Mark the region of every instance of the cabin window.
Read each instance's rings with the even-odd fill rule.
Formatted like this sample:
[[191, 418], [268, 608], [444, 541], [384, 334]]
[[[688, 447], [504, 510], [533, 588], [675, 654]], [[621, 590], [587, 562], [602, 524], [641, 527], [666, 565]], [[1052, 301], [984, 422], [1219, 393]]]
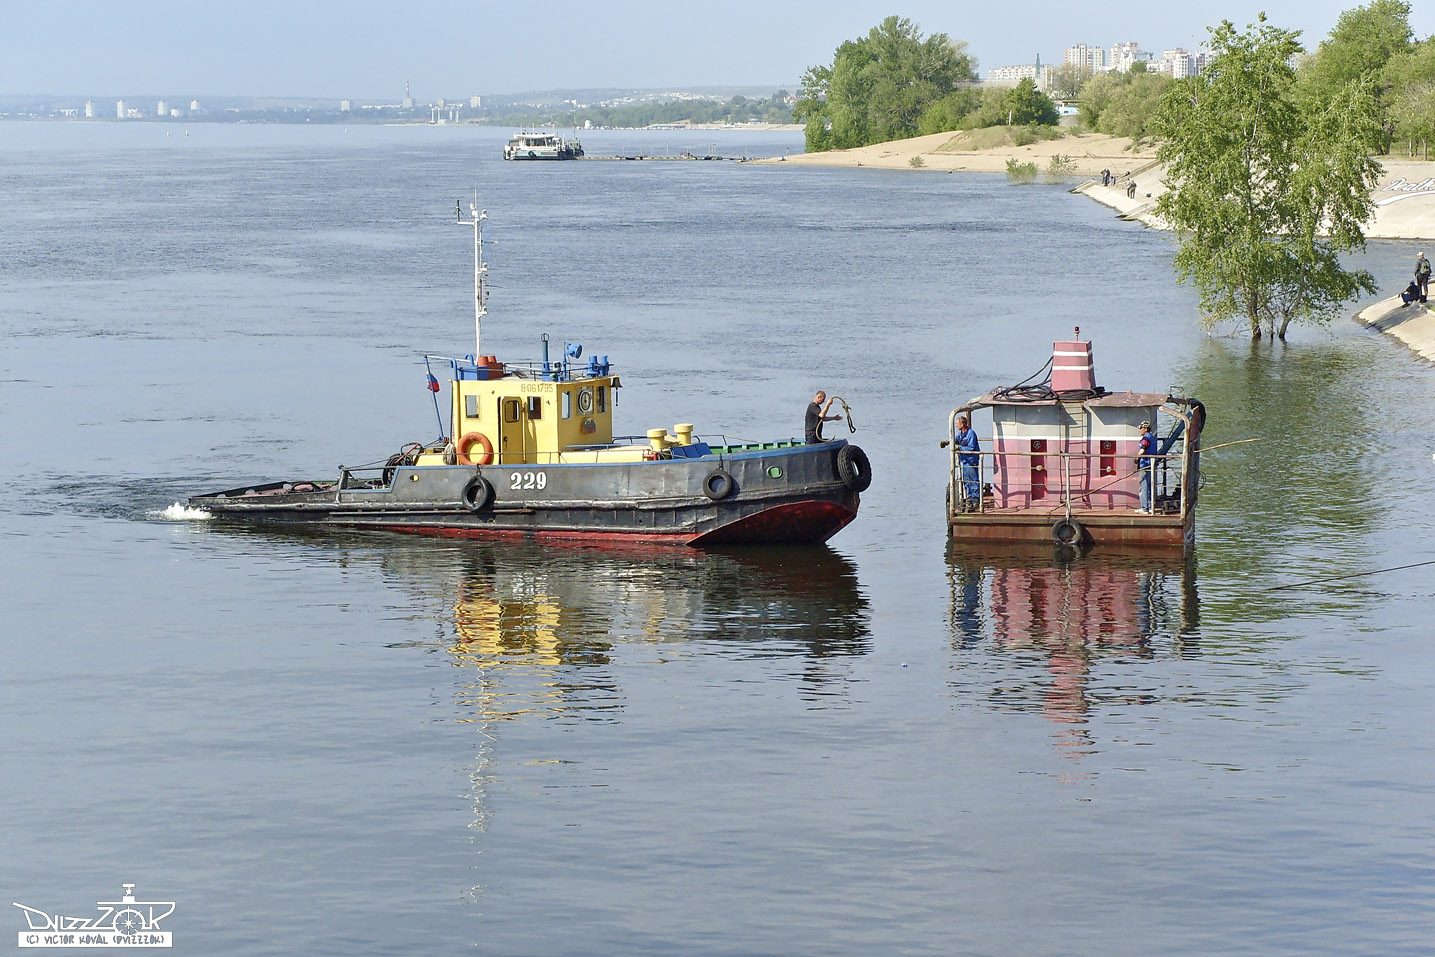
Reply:
[[542, 400], [540, 396], [531, 396], [528, 398], [527, 411], [527, 415], [530, 420], [541, 420]]
[[509, 423], [515, 423], [519, 421], [520, 415], [520, 402], [516, 399], [508, 400], [503, 403], [504, 415], [504, 420]]
[[596, 390], [596, 409], [598, 413], [603, 413], [607, 411], [606, 387], [602, 386], [598, 386]]
[[572, 415], [572, 396], [571, 392], [565, 391], [561, 393], [561, 417], [568, 420]]
[[470, 394], [465, 396], [465, 417], [471, 419], [477, 419], [479, 416], [479, 396]]

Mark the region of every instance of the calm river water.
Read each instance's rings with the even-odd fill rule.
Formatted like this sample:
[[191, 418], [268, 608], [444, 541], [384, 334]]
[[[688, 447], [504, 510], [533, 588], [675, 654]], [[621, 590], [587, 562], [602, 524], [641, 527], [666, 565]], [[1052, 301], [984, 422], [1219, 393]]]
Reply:
[[[0, 513], [1, 896], [43, 911], [85, 917], [131, 882], [140, 901], [173, 901], [174, 952], [197, 954], [590, 953], [1428, 953], [1435, 938], [1434, 565], [1284, 590], [1273, 586], [1435, 560], [1435, 373], [1399, 345], [1342, 319], [1271, 346], [1199, 331], [1193, 292], [1172, 283], [1172, 242], [1058, 186], [1010, 187], [1003, 177], [686, 163], [503, 164], [501, 130], [278, 127], [0, 123], [0, 444], [9, 463]], [[436, 434], [420, 356], [472, 351], [470, 233], [452, 224], [454, 203], [477, 192], [490, 214], [493, 292], [483, 351], [533, 358], [542, 331], [611, 356], [625, 383], [618, 412], [626, 432], [683, 421], [740, 438], [791, 436], [815, 387], [847, 397], [876, 477], [857, 521], [822, 549], [636, 554], [403, 539], [250, 534], [162, 516], [182, 496], [273, 475], [324, 477]], [[945, 415], [958, 402], [1034, 373], [1075, 324], [1092, 340], [1101, 384], [1199, 396], [1211, 410], [1205, 444], [1260, 439], [1207, 455], [1195, 554], [1188, 560], [948, 550], [943, 517]], [[776, 154], [801, 147], [796, 133], [589, 134], [589, 152]], [[1391, 292], [1402, 286], [1416, 246], [1380, 243], [1361, 258]], [[3, 939], [27, 925], [10, 907]]]

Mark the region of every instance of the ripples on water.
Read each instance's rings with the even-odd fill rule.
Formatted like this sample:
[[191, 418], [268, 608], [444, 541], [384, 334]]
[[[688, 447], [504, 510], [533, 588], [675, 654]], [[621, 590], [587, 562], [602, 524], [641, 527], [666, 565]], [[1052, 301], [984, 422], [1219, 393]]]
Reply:
[[[0, 875], [14, 900], [80, 910], [124, 879], [177, 896], [176, 940], [206, 953], [593, 952], [1420, 952], [1427, 949], [1432, 885], [1429, 754], [1432, 580], [1427, 568], [1276, 590], [1280, 586], [1431, 559], [1432, 372], [1397, 346], [1341, 320], [1275, 345], [1201, 335], [1190, 292], [1171, 285], [1170, 243], [1056, 187], [1010, 188], [1001, 177], [649, 163], [501, 164], [495, 131], [196, 129], [188, 142], [148, 142], [151, 124], [24, 128], [0, 146], [1, 223], [14, 254], [0, 259], [0, 427], [13, 479], [0, 506], [6, 759]], [[435, 429], [418, 355], [472, 350], [466, 235], [449, 221], [477, 185], [491, 214], [494, 292], [484, 351], [529, 356], [544, 330], [612, 355], [626, 381], [617, 412], [635, 430], [680, 420], [752, 437], [793, 434], [805, 398], [819, 385], [852, 401], [877, 478], [856, 521], [827, 548], [698, 554], [245, 532], [187, 516], [185, 496], [263, 478], [329, 477], [337, 464], [370, 461]], [[1210, 409], [1206, 445], [1257, 438], [1207, 455], [1194, 555], [1066, 555], [947, 547], [942, 519], [944, 418], [956, 402], [1028, 376], [1075, 324], [1094, 339], [1098, 382], [1200, 396]], [[1382, 243], [1361, 259], [1389, 287], [1400, 286], [1413, 250]]]

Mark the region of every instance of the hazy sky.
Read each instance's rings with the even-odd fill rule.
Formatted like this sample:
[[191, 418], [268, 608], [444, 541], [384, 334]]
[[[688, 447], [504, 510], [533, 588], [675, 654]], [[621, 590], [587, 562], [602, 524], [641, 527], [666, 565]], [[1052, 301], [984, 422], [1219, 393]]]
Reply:
[[[703, 4], [630, 0], [544, 2], [540, 0], [400, 2], [309, 0], [0, 0], [0, 94], [318, 96], [397, 100], [407, 79], [417, 100], [557, 88], [793, 84], [807, 66], [829, 62], [838, 43], [860, 36], [891, 13], [909, 17], [927, 33], [942, 32], [967, 42], [983, 69], [1004, 64], [1059, 61], [1065, 47], [1081, 42], [1105, 46], [1131, 40], [1158, 54], [1163, 48], [1200, 46], [1208, 26], [1226, 18], [1244, 26], [1263, 9], [1276, 25], [1302, 30], [1312, 48], [1356, 0], [1216, 0], [1184, 3], [998, 2], [828, 0], [822, 3], [743, 0]], [[1415, 0], [1412, 21], [1419, 36], [1429, 35], [1433, 0]]]

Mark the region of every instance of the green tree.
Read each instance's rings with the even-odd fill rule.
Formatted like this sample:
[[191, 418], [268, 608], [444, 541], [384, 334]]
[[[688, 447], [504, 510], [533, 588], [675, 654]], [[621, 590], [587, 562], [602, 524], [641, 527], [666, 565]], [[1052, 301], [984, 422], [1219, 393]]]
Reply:
[[1411, 6], [1404, 0], [1372, 0], [1368, 4], [1344, 11], [1329, 36], [1302, 65], [1300, 73], [1300, 91], [1319, 101], [1328, 100], [1350, 82], [1377, 77], [1393, 56], [1409, 51], [1412, 33], [1409, 21]]
[[1078, 98], [1086, 84], [1092, 80], [1095, 74], [1091, 67], [1085, 64], [1064, 63], [1052, 70], [1051, 93], [1057, 98], [1070, 100]]
[[1025, 125], [1029, 124], [1056, 125], [1060, 117], [1054, 102], [1037, 88], [1035, 82], [1029, 78], [1023, 78], [1016, 86], [1007, 91], [1004, 100], [1010, 125]]
[[982, 101], [982, 95], [979, 89], [971, 87], [964, 87], [953, 91], [931, 105], [924, 112], [918, 123], [918, 135], [958, 130], [963, 124], [964, 119], [978, 109]]
[[1365, 246], [1362, 225], [1372, 210], [1370, 195], [1380, 167], [1369, 156], [1381, 136], [1378, 111], [1368, 80], [1347, 84], [1327, 102], [1329, 109], [1309, 108], [1297, 97], [1291, 59], [1301, 50], [1296, 33], [1274, 27], [1261, 18], [1241, 33], [1227, 20], [1211, 32], [1212, 60], [1201, 75], [1177, 82], [1163, 99], [1155, 128], [1164, 141], [1157, 155], [1166, 163], [1168, 191], [1159, 199], [1156, 212], [1174, 226], [1181, 244], [1174, 263], [1181, 281], [1192, 281], [1200, 293], [1203, 319], [1208, 323], [1243, 314], [1255, 339], [1267, 331], [1284, 339], [1292, 319], [1328, 320], [1341, 304], [1376, 287], [1368, 272], [1344, 270], [1339, 254]]
[[1154, 122], [1162, 98], [1174, 81], [1165, 75], [1147, 72], [1112, 73], [1096, 75], [1084, 87], [1080, 105], [1081, 123], [1088, 128], [1111, 135], [1137, 139], [1152, 135]]
[[1417, 143], [1424, 145], [1435, 139], [1435, 37], [1414, 45], [1409, 51], [1394, 55], [1384, 69], [1383, 78], [1388, 98], [1389, 118], [1395, 140], [1405, 142], [1412, 147]]
[[891, 15], [862, 38], [844, 42], [838, 48], [831, 66], [816, 65], [805, 71], [793, 117], [806, 125], [806, 147], [809, 152], [854, 147], [917, 135], [921, 119], [928, 109], [962, 84], [976, 81], [976, 60], [966, 53], [966, 44], [939, 33], [923, 39], [918, 27], [907, 19]]

